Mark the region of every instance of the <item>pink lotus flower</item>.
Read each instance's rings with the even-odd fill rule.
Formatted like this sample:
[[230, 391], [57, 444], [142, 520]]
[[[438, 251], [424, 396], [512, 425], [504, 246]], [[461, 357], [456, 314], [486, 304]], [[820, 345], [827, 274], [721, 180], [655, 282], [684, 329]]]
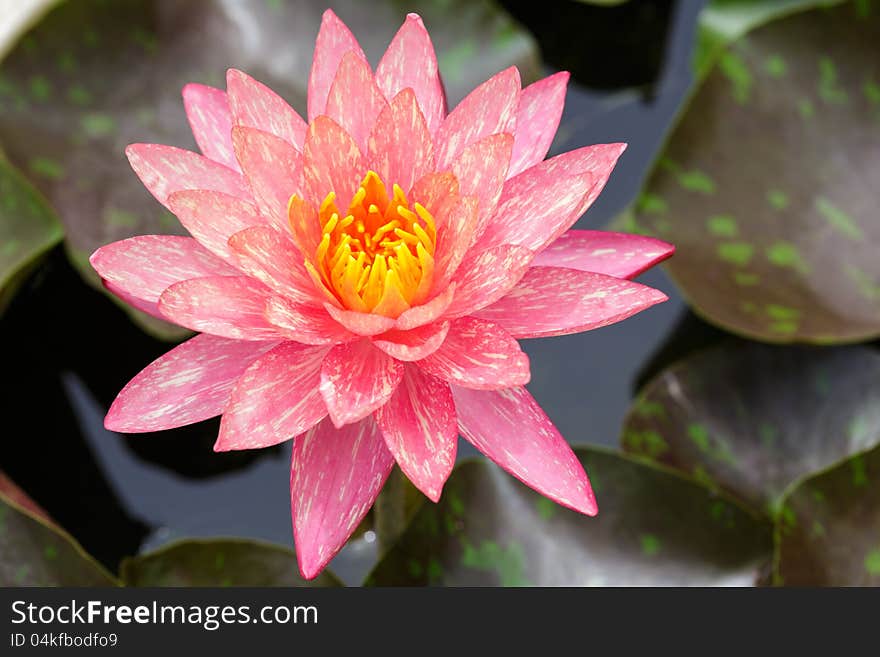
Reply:
[[98, 249], [90, 260], [110, 291], [142, 310], [200, 333], [150, 364], [123, 389], [105, 417], [108, 430], [147, 433], [223, 415], [216, 450], [252, 449], [294, 439], [290, 486], [295, 543], [302, 575], [313, 578], [340, 549], [372, 505], [395, 462], [422, 492], [436, 502], [455, 461], [458, 432], [513, 476], [562, 505], [591, 516], [598, 512], [589, 481], [574, 453], [523, 385], [530, 381], [529, 362], [516, 340], [574, 333], [614, 323], [667, 298], [660, 291], [626, 280], [671, 254], [671, 245], [643, 237], [568, 229], [600, 193], [625, 145], [588, 146], [544, 161], [560, 119], [568, 73], [558, 73], [522, 89], [515, 66], [480, 85], [448, 115], [433, 46], [420, 18], [410, 14], [373, 72], [352, 33], [328, 10], [318, 35], [308, 92], [308, 123], [270, 89], [236, 69], [228, 71], [226, 92], [193, 83], [182, 90], [187, 114], [202, 155], [168, 146], [138, 143], [126, 149], [132, 167], [152, 194], [175, 214], [193, 237], [158, 235], [134, 237]]

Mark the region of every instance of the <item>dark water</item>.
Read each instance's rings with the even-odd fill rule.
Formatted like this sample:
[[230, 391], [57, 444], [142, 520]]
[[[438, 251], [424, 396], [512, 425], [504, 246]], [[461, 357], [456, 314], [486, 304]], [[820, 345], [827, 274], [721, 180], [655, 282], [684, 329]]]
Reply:
[[[168, 348], [134, 328], [122, 312], [78, 279], [59, 250], [22, 290], [0, 323], [0, 340], [4, 355], [4, 398], [6, 406], [0, 466], [96, 556], [113, 569], [122, 556], [178, 538], [193, 536], [245, 536], [286, 544], [291, 542], [288, 489], [289, 446], [252, 453], [214, 454], [211, 449], [218, 425], [215, 421], [154, 435], [123, 437], [103, 430], [102, 419], [109, 403], [127, 379]], [[597, 10], [566, 0], [555, 3], [508, 2], [509, 9], [538, 35], [549, 67], [571, 69], [595, 90], [572, 83], [555, 153], [593, 143], [624, 141], [630, 145], [602, 196], [576, 227], [601, 227], [633, 200], [690, 83], [689, 59], [696, 14], [704, 0], [683, 0], [677, 3], [632, 1], [616, 12], [600, 40], [580, 43], [570, 35], [571, 11], [584, 12], [577, 20], [591, 20]], [[532, 392], [571, 443], [617, 444], [620, 425], [638, 378], [680, 322], [706, 336], [713, 332], [685, 313], [684, 305], [666, 275], [658, 269], [639, 279], [668, 293], [671, 300], [624, 322], [591, 333], [524, 342], [532, 364]], [[345, 581], [357, 583], [374, 558], [374, 546], [363, 540], [350, 545], [331, 566]], [[459, 456], [472, 456], [475, 450], [462, 441]]]

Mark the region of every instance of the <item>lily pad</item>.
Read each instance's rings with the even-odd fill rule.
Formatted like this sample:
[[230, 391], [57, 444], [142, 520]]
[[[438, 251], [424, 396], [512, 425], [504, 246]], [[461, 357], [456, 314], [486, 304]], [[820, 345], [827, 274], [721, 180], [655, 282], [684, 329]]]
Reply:
[[775, 516], [785, 490], [796, 481], [880, 443], [880, 352], [867, 347], [776, 347], [734, 339], [693, 355], [668, 369], [652, 380], [638, 396], [624, 423], [622, 442], [625, 450], [683, 471]]
[[[804, 2], [776, 3], [794, 13], [755, 28], [706, 60], [711, 44], [697, 53], [701, 62], [718, 61], [699, 84], [638, 201], [622, 225], [675, 242], [678, 252], [667, 268], [698, 313], [729, 331], [770, 342], [840, 343], [880, 336], [880, 225], [876, 213], [874, 174], [880, 167], [880, 2], [862, 0], [806, 11]], [[729, 31], [721, 40], [737, 34], [760, 21], [754, 15]], [[715, 2], [711, 9], [731, 3]]]
[[798, 485], [786, 500], [785, 509], [777, 530], [778, 549], [775, 578], [777, 584], [792, 586], [880, 586], [880, 448], [858, 455]]
[[590, 475], [599, 503], [599, 515], [592, 519], [563, 508], [527, 488], [486, 460], [462, 462], [453, 472], [439, 504], [424, 504], [399, 541], [378, 564], [367, 580], [368, 585], [598, 586], [613, 585], [753, 585], [767, 566], [771, 549], [771, 524], [750, 514], [737, 504], [689, 480], [635, 459], [593, 448], [577, 448], [578, 455]]
[[152, 552], [124, 560], [121, 567], [121, 576], [124, 583], [130, 586], [174, 586], [179, 587], [230, 586], [336, 587], [343, 584], [327, 569], [313, 581], [307, 581], [299, 576], [295, 553], [284, 547], [257, 541], [241, 539], [183, 540]]

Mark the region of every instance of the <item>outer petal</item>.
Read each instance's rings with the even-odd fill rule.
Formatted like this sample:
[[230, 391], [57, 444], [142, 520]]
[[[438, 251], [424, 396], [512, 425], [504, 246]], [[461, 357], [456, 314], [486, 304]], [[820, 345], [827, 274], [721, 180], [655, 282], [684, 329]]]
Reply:
[[366, 514], [375, 500], [395, 462], [372, 417], [336, 430], [327, 419], [295, 439], [291, 469], [291, 502], [294, 537], [300, 571], [306, 579], [314, 578], [338, 552]]
[[372, 342], [375, 346], [394, 358], [403, 361], [418, 361], [428, 356], [437, 350], [443, 344], [450, 327], [450, 322], [437, 322], [408, 331], [392, 330], [374, 337]]
[[128, 293], [116, 286], [106, 280], [101, 280], [104, 287], [115, 296], [127, 304], [139, 310], [164, 321], [165, 319], [158, 310], [158, 301], [149, 301], [134, 296]]
[[436, 133], [446, 113], [446, 100], [433, 45], [421, 19], [417, 14], [408, 14], [407, 18], [391, 42], [376, 69], [376, 77], [379, 87], [389, 101], [406, 88], [412, 89], [427, 123], [427, 127], [432, 135]]
[[476, 236], [482, 233], [484, 224], [490, 220], [494, 213], [502, 192], [515, 139], [510, 134], [495, 134], [484, 138], [463, 150], [451, 165], [451, 170], [460, 182], [460, 191], [464, 195], [477, 197], [480, 223], [476, 230]]
[[530, 379], [529, 360], [516, 341], [500, 327], [487, 321], [469, 317], [454, 321], [445, 341], [437, 351], [418, 362], [418, 366], [431, 375], [466, 388], [488, 390], [525, 385]]
[[105, 426], [108, 430], [131, 433], [158, 431], [194, 423], [220, 414], [229, 397], [234, 384], [252, 363], [276, 344], [240, 341], [203, 334], [194, 337], [171, 350], [150, 364], [126, 385], [112, 404], [105, 419]]
[[535, 257], [532, 266], [543, 266], [560, 267], [604, 274], [620, 278], [633, 278], [672, 255], [676, 249], [673, 245], [653, 238], [637, 235], [604, 231], [578, 230], [569, 230]]
[[532, 252], [521, 246], [503, 245], [468, 257], [463, 263], [454, 279], [456, 287], [454, 299], [444, 313], [444, 317], [451, 318], [464, 316], [493, 303], [507, 294], [525, 274], [533, 257]]
[[516, 338], [544, 337], [582, 332], [615, 323], [668, 298], [661, 291], [630, 281], [595, 273], [551, 267], [533, 267], [511, 292], [499, 301], [479, 311], [477, 316], [497, 323]]
[[465, 98], [459, 104], [446, 118], [437, 132], [435, 141], [437, 166], [438, 170], [445, 170], [462, 151], [470, 145], [489, 135], [497, 133], [513, 133], [520, 90], [520, 77], [516, 67], [509, 67], [480, 85]]
[[388, 401], [399, 383], [403, 374], [403, 365], [376, 348], [367, 339], [334, 346], [327, 355], [322, 366], [320, 389], [334, 425], [338, 427], [363, 419]]
[[306, 199], [315, 207], [319, 207], [329, 192], [335, 192], [338, 206], [346, 208], [365, 173], [364, 159], [355, 141], [333, 120], [324, 116], [319, 116], [310, 124], [303, 153], [303, 191]]
[[244, 73], [235, 69], [228, 69], [227, 74], [227, 88], [234, 124], [248, 128], [255, 128], [281, 138], [299, 150], [303, 147], [307, 124], [287, 102], [266, 86]]
[[182, 92], [185, 109], [195, 140], [203, 154], [209, 158], [233, 169], [238, 169], [238, 164], [233, 151], [231, 139], [232, 118], [226, 92], [204, 85], [191, 83], [186, 85]]
[[308, 118], [311, 123], [319, 114], [324, 114], [330, 89], [340, 63], [347, 52], [352, 51], [366, 61], [366, 57], [354, 36], [345, 24], [337, 17], [333, 11], [328, 9], [324, 12], [316, 43], [308, 85]]
[[283, 297], [270, 297], [266, 305], [265, 315], [268, 321], [279, 329], [289, 339], [306, 344], [317, 345], [335, 344], [353, 340], [358, 337], [346, 329], [332, 318], [323, 307], [299, 304]]
[[433, 322], [442, 316], [454, 300], [456, 288], [454, 283], [450, 283], [445, 290], [422, 305], [413, 307], [401, 314], [394, 323], [393, 328], [404, 331], [411, 330]]
[[452, 386], [459, 426], [464, 437], [496, 463], [525, 484], [562, 505], [584, 514], [592, 516], [597, 513], [597, 506], [588, 478], [579, 461], [567, 443], [531, 395], [522, 387], [491, 391], [478, 391]]
[[213, 277], [186, 280], [171, 286], [162, 293], [159, 302], [159, 310], [166, 319], [196, 331], [239, 340], [280, 340], [284, 336], [263, 316], [268, 290], [259, 282], [244, 276], [234, 277]]
[[227, 245], [230, 236], [251, 226], [262, 225], [264, 221], [256, 206], [245, 200], [219, 192], [204, 190], [187, 190], [173, 193], [169, 198], [168, 204], [183, 226], [205, 247], [224, 260], [236, 264]]
[[326, 408], [318, 390], [321, 364], [327, 349], [286, 342], [275, 347], [256, 360], [238, 380], [224, 409], [218, 438], [214, 447], [215, 451], [224, 451], [267, 447], [288, 440], [311, 428], [327, 415]]
[[562, 114], [565, 100], [566, 88], [570, 74], [565, 70], [531, 84], [522, 91], [517, 110], [515, 141], [509, 174], [512, 177], [542, 161], [549, 150], [557, 130]]
[[400, 384], [389, 402], [375, 413], [375, 419], [384, 437], [386, 444], [403, 471], [413, 484], [434, 502], [439, 501], [442, 488], [453, 468], [456, 454], [458, 433], [452, 392], [447, 384], [418, 370], [414, 366], [409, 366]]
[[127, 147], [125, 151], [131, 165], [135, 172], [147, 188], [159, 202], [168, 207], [167, 200], [172, 193], [186, 189], [205, 189], [223, 192], [245, 199], [250, 199], [250, 191], [244, 178], [239, 172], [199, 154], [174, 147], [156, 144], [132, 144]]
[[358, 54], [350, 51], [344, 55], [329, 92], [325, 114], [334, 120], [350, 134], [362, 151], [366, 152], [368, 139], [376, 119], [388, 104], [378, 88], [369, 64]]

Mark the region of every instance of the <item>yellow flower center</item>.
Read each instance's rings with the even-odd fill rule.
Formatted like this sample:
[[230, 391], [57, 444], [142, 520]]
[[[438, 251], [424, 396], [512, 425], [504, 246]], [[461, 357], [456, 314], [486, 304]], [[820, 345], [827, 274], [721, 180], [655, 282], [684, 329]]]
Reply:
[[436, 227], [431, 213], [418, 203], [410, 204], [401, 188], [394, 183], [390, 199], [384, 183], [375, 172], [369, 170], [354, 195], [346, 213], [341, 213], [335, 203], [335, 194], [331, 192], [323, 201], [318, 214], [322, 235], [313, 262], [317, 274], [325, 285], [346, 309], [396, 317], [412, 306], [423, 302], [430, 291], [433, 278]]

